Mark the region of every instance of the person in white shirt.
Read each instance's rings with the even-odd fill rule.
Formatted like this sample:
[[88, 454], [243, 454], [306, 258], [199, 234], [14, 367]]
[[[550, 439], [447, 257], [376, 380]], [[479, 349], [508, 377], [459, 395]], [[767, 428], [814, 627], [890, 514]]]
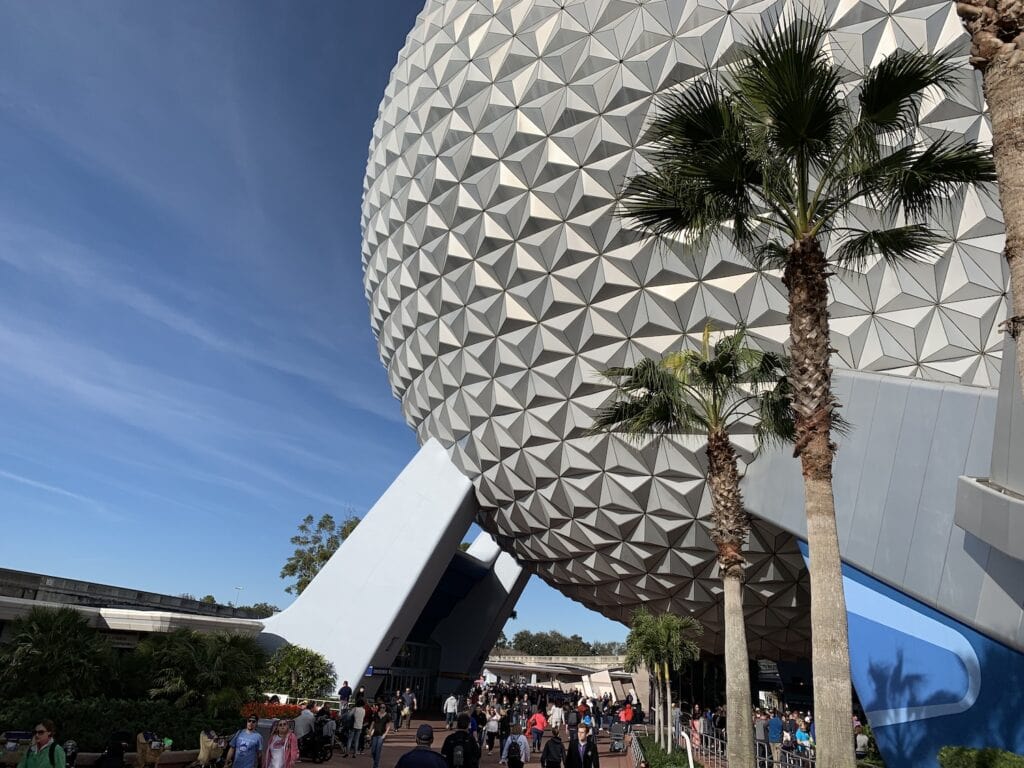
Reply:
[[300, 713], [295, 719], [295, 728], [294, 732], [297, 739], [302, 740], [300, 739], [313, 732], [315, 717], [312, 711], [308, 707], [307, 702], [303, 701], [298, 704], [301, 709]]
[[443, 711], [445, 715], [446, 723], [446, 730], [452, 730], [455, 722], [458, 709], [458, 698], [452, 693], [445, 701], [443, 707]]

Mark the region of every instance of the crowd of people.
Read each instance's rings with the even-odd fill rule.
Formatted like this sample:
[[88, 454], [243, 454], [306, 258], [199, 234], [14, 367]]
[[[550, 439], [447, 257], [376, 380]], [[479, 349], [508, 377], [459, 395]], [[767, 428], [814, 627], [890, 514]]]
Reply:
[[[415, 748], [401, 757], [395, 768], [478, 768], [482, 754], [498, 751], [501, 766], [521, 768], [532, 759], [541, 763], [542, 768], [600, 768], [595, 734], [615, 720], [628, 729], [643, 711], [629, 700], [618, 706], [609, 697], [586, 698], [578, 692], [547, 692], [531, 687], [496, 684], [474, 688], [467, 697], [449, 696], [442, 705], [447, 733], [439, 751], [432, 750], [435, 737], [433, 726], [425, 722], [416, 727]], [[293, 720], [278, 721], [267, 745], [253, 739], [255, 718], [230, 741], [232, 768], [293, 768], [299, 753], [298, 743], [308, 736], [328, 716], [331, 741], [340, 746], [342, 759], [370, 752], [373, 768], [380, 768], [383, 745], [392, 732], [413, 727], [419, 702], [410, 688], [371, 700], [362, 687], [354, 690], [345, 682], [339, 691], [340, 710], [332, 712], [326, 707], [300, 702], [301, 713]]]
[[[755, 742], [758, 768], [769, 768], [776, 765], [798, 764], [812, 760], [815, 754], [815, 723], [811, 711], [785, 710], [757, 707], [752, 710], [751, 721]], [[727, 712], [724, 706], [711, 709], [694, 705], [687, 716], [688, 732], [694, 748], [700, 750], [723, 750], [728, 737]], [[855, 754], [859, 760], [869, 754], [870, 740], [858, 717], [853, 715]], [[676, 738], [681, 736], [684, 715], [677, 705], [673, 705], [672, 713]]]

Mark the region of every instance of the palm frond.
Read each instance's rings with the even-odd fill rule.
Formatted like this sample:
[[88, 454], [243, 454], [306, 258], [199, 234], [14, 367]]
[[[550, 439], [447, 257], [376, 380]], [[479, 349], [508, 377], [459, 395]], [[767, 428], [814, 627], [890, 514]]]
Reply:
[[899, 205], [913, 218], [923, 218], [951, 203], [962, 191], [965, 185], [996, 181], [995, 167], [990, 150], [972, 142], [959, 141], [947, 134], [923, 148], [916, 147], [906, 155], [904, 162], [892, 171], [886, 180], [886, 192], [891, 204]]
[[906, 131], [917, 125], [921, 101], [924, 91], [930, 87], [938, 87], [946, 90], [955, 85], [959, 68], [952, 53], [934, 54], [918, 51], [897, 51], [885, 58], [867, 72], [858, 95], [860, 106], [860, 124], [874, 131]]
[[776, 386], [761, 393], [758, 398], [757, 421], [755, 432], [758, 454], [765, 448], [793, 442], [795, 438], [795, 420], [792, 408], [792, 390], [788, 378], [784, 377], [777, 382]]
[[823, 19], [805, 13], [773, 30], [765, 29], [746, 42], [746, 56], [729, 70], [729, 82], [736, 90], [744, 116], [751, 122], [751, 129], [769, 154], [780, 154], [791, 160], [802, 159], [813, 163], [828, 155], [845, 123], [847, 110], [839, 95], [840, 73], [824, 54], [823, 45], [829, 28]]
[[871, 230], [851, 229], [850, 233], [834, 251], [831, 258], [842, 266], [862, 268], [871, 256], [877, 255], [889, 263], [897, 265], [905, 261], [920, 261], [936, 255], [938, 247], [944, 242], [943, 238], [923, 225], [912, 224], [893, 228]]

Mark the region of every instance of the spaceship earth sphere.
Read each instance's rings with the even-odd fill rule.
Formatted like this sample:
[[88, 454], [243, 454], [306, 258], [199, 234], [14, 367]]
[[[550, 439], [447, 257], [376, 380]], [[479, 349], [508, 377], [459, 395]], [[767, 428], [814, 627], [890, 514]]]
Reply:
[[[364, 282], [382, 360], [406, 419], [421, 439], [436, 438], [475, 485], [482, 508], [478, 522], [525, 565], [572, 598], [623, 621], [638, 604], [690, 613], [705, 623], [707, 648], [721, 649], [720, 585], [710, 536], [703, 445], [686, 438], [632, 445], [615, 436], [587, 436], [595, 410], [608, 397], [595, 372], [694, 344], [707, 321], [724, 330], [744, 321], [757, 345], [779, 350], [787, 338], [786, 295], [779, 273], [758, 270], [723, 240], [700, 249], [642, 239], [613, 213], [625, 179], [641, 167], [644, 128], [656, 108], [656, 95], [729, 63], [747, 32], [793, 9], [782, 0], [428, 0], [406, 42], [382, 100], [369, 152], [362, 215]], [[1005, 294], [1001, 218], [995, 201], [982, 191], [954, 200], [935, 226], [950, 238], [940, 259], [898, 270], [878, 261], [832, 279], [832, 339], [837, 367], [984, 386], [997, 384]], [[950, 0], [836, 0], [811, 6], [831, 23], [827, 51], [854, 85], [859, 73], [898, 48], [957, 52], [963, 63], [962, 87], [951, 97], [929, 92], [922, 106], [921, 133], [951, 131], [985, 143], [990, 137], [978, 81], [966, 62], [967, 40]], [[766, 520], [755, 520], [748, 551], [746, 610], [751, 654], [783, 657], [807, 653], [807, 576], [793, 537]], [[856, 208], [851, 215], [869, 221], [872, 211]]]

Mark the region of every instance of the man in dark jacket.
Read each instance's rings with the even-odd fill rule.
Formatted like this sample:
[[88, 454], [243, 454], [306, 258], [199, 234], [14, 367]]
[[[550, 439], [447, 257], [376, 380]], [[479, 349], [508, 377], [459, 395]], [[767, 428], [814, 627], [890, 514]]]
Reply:
[[428, 724], [421, 724], [416, 731], [416, 747], [402, 755], [395, 764], [395, 768], [446, 768], [447, 764], [445, 758], [440, 754], [430, 749], [434, 736], [432, 727]]
[[599, 768], [599, 757], [596, 743], [590, 737], [589, 728], [581, 723], [577, 727], [575, 737], [570, 741], [565, 758], [565, 768]]
[[564, 744], [561, 739], [558, 730], [555, 730], [552, 736], [546, 743], [541, 754], [540, 759], [541, 768], [562, 768], [562, 764], [566, 758], [566, 753]]

